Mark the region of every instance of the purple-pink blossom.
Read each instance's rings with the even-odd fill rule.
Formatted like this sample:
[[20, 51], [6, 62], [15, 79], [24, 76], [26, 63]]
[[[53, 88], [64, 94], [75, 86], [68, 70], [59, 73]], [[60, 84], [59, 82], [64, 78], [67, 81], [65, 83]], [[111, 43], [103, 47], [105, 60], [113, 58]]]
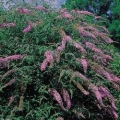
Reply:
[[98, 74], [102, 75], [108, 79], [109, 81], [117, 83], [120, 83], [120, 78], [119, 78], [113, 74], [106, 71], [106, 69], [105, 71], [103, 67], [99, 66], [100, 67], [95, 68], [97, 67], [93, 67], [93, 68]]
[[56, 100], [62, 109], [65, 110], [64, 106], [63, 105], [62, 99], [60, 95], [55, 89], [51, 88], [49, 88], [48, 91], [51, 95], [53, 95]]
[[64, 46], [59, 46], [57, 49], [58, 52], [62, 52], [64, 48]]
[[93, 84], [91, 84], [90, 83], [89, 88], [95, 95], [99, 103], [102, 107], [105, 107], [104, 103], [103, 103], [101, 94], [98, 87]]
[[36, 10], [40, 10], [45, 12], [49, 12], [48, 11], [44, 6], [36, 6], [35, 8]]
[[31, 31], [33, 28], [33, 27], [30, 23], [23, 31], [23, 33], [27, 33]]
[[65, 107], [69, 110], [71, 107], [71, 103], [69, 93], [66, 91], [68, 90], [62, 89], [64, 101], [65, 101], [67, 106]]
[[101, 49], [97, 48], [95, 44], [88, 42], [84, 43], [87, 45], [85, 46], [89, 48], [96, 53], [103, 55], [103, 53]]
[[55, 89], [51, 88], [49, 88], [48, 91], [51, 95], [53, 95], [56, 100], [60, 106], [63, 110], [69, 110], [71, 108], [71, 104], [70, 97], [68, 93], [65, 89], [62, 89], [63, 98], [65, 103], [66, 103], [66, 108], [64, 107], [62, 99], [60, 95]]
[[62, 15], [62, 17], [69, 19], [73, 19], [73, 16], [67, 12], [63, 12]]
[[94, 14], [90, 12], [81, 10], [77, 10], [76, 13], [78, 14], [82, 14], [92, 16], [94, 16]]
[[7, 67], [7, 62], [9, 62], [15, 60], [20, 60], [24, 57], [26, 56], [24, 55], [19, 54], [17, 55], [12, 55], [5, 58], [0, 58], [0, 63], [4, 69], [5, 68]]
[[99, 25], [100, 29], [101, 27], [104, 32], [109, 34], [109, 31], [107, 30], [108, 29], [103, 26], [100, 26]]
[[64, 35], [62, 39], [62, 46], [61, 44], [62, 48], [65, 48], [66, 47], [66, 43], [69, 41], [73, 41], [72, 40], [71, 36], [65, 35]]
[[68, 14], [67, 9], [63, 9], [59, 12], [61, 12], [61, 15], [56, 18], [66, 18], [72, 20], [73, 18], [73, 17], [69, 12]]
[[46, 60], [45, 58], [41, 65], [41, 69], [40, 67], [41, 71], [44, 71], [46, 68], [49, 62], [50, 66], [53, 66], [54, 61], [53, 56], [53, 51], [46, 51], [44, 55], [46, 56]]
[[13, 102], [16, 96], [11, 96], [9, 101], [8, 106], [10, 106]]
[[82, 65], [85, 73], [87, 70], [88, 64], [86, 59], [82, 58], [83, 59], [78, 58], [75, 60], [79, 61]]
[[98, 88], [101, 95], [101, 97], [105, 97], [110, 94], [108, 90], [105, 88], [101, 86], [99, 87]]
[[116, 120], [118, 119], [118, 115], [116, 111], [112, 108], [111, 107], [111, 112], [113, 116], [115, 119]]
[[20, 60], [26, 55], [22, 55], [18, 54], [19, 55], [13, 55], [6, 57], [7, 61]]
[[0, 28], [6, 28], [11, 27], [15, 27], [17, 25], [14, 23], [2, 23], [0, 26]]
[[41, 65], [41, 69], [40, 67], [41, 71], [44, 71], [46, 68], [48, 64], [48, 62], [46, 58], [42, 63]]
[[18, 12], [22, 14], [31, 14], [31, 11], [29, 9], [25, 8], [21, 8], [17, 9]]
[[73, 46], [79, 50], [83, 53], [87, 53], [86, 50], [82, 47], [83, 46], [75, 42], [73, 42]]
[[103, 55], [103, 61], [106, 63], [108, 63], [109, 60], [113, 60], [113, 58], [109, 55]]
[[53, 56], [53, 51], [46, 51], [45, 54], [47, 62], [51, 65], [49, 66], [53, 66], [54, 61]]
[[81, 36], [83, 36], [90, 37], [97, 41], [97, 39], [95, 35], [88, 31], [87, 31], [82, 27], [78, 27], [79, 32]]
[[110, 43], [110, 44], [114, 42], [112, 39], [104, 35], [100, 35], [100, 36], [106, 43]]

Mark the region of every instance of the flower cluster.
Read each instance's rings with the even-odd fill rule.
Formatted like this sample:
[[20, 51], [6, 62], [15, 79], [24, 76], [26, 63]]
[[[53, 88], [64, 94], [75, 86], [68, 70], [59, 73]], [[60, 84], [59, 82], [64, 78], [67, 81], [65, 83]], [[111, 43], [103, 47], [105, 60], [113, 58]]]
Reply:
[[56, 100], [60, 106], [63, 110], [69, 110], [71, 108], [71, 104], [70, 97], [68, 93], [65, 89], [62, 89], [63, 98], [67, 106], [65, 107], [67, 108], [64, 107], [62, 99], [60, 95], [55, 89], [51, 88], [49, 88], [48, 92], [55, 97]]
[[0, 26], [0, 28], [4, 28], [15, 27], [17, 25], [14, 23], [2, 23]]
[[29, 9], [25, 8], [21, 8], [17, 9], [18, 12], [22, 14], [31, 14], [31, 11]]
[[46, 56], [46, 59], [42, 62], [41, 66], [40, 70], [41, 68], [41, 71], [44, 71], [46, 68], [49, 62], [50, 66], [53, 66], [54, 60], [53, 55], [53, 51], [46, 51], [44, 55]]
[[66, 9], [62, 9], [64, 10], [61, 10], [61, 15], [56, 18], [62, 19], [60, 18], [66, 18], [71, 20], [75, 18], [69, 13], [68, 13]]
[[5, 58], [0, 58], [0, 64], [1, 64], [3, 68], [7, 67], [7, 62], [9, 62], [14, 60], [18, 61], [16, 60], [21, 60], [24, 56], [25, 58], [25, 55], [21, 55], [20, 54], [16, 55], [12, 55]]
[[38, 6], [34, 7], [34, 9], [43, 11], [44, 12], [48, 12], [48, 10], [43, 6]]
[[76, 12], [77, 14], [81, 14], [85, 15], [94, 16], [94, 14], [90, 12], [81, 10], [77, 10]]
[[23, 31], [23, 33], [27, 33], [31, 31], [33, 27], [31, 24], [27, 26]]

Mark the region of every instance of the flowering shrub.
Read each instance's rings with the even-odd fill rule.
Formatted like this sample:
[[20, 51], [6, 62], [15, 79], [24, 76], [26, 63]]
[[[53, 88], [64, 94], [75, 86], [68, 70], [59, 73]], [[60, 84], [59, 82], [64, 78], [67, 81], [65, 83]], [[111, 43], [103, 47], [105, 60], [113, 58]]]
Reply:
[[68, 11], [66, 8], [59, 11], [53, 11], [41, 6], [33, 8], [19, 8], [1, 13], [2, 18], [0, 21], [0, 81], [0, 118], [4, 119], [23, 120], [23, 119], [30, 120], [70, 120], [72, 119], [77, 120], [81, 119], [92, 120], [118, 119], [118, 112], [120, 108], [118, 92], [120, 91], [120, 57], [116, 48], [111, 44], [114, 42], [109, 36], [108, 30], [104, 27], [94, 23], [94, 19], [96, 16], [92, 13], [85, 11]]

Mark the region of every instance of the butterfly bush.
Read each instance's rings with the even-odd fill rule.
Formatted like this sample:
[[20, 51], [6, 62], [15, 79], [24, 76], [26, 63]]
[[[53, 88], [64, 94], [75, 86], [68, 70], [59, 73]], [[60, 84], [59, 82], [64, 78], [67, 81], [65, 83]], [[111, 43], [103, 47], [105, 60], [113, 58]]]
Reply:
[[[60, 120], [69, 119], [99, 119], [98, 115], [99, 116], [104, 119], [118, 120], [119, 115], [118, 114], [119, 109], [118, 98], [117, 94], [120, 90], [120, 77], [118, 69], [119, 65], [119, 61], [114, 59], [119, 56], [115, 55], [116, 50], [110, 51], [111, 45], [113, 41], [109, 36], [109, 31], [104, 27], [99, 25], [99, 22], [102, 19], [101, 16], [95, 16], [94, 14], [87, 11], [79, 10], [74, 10], [70, 11], [64, 8], [57, 11], [54, 11], [43, 6], [38, 6], [31, 8], [18, 8], [16, 12], [12, 11], [8, 12], [12, 17], [10, 21], [6, 16], [8, 15], [4, 15], [3, 21], [7, 20], [9, 22], [2, 22], [0, 25], [1, 30], [3, 35], [0, 36], [1, 42], [0, 49], [0, 73], [1, 87], [0, 91], [1, 96], [0, 103], [1, 101], [0, 111], [5, 119], [6, 117], [6, 113], [11, 117], [21, 117], [21, 119], [38, 119], [42, 118], [49, 119], [56, 119]], [[6, 104], [8, 105], [9, 109], [4, 112], [3, 108], [6, 108]], [[25, 28], [21, 30], [21, 25], [26, 26]], [[97, 24], [95, 23], [95, 19], [99, 20]], [[14, 17], [15, 23], [11, 21]], [[8, 28], [12, 28], [10, 30], [2, 28]], [[31, 32], [34, 28], [35, 30]], [[118, 65], [116, 68], [116, 64]]]

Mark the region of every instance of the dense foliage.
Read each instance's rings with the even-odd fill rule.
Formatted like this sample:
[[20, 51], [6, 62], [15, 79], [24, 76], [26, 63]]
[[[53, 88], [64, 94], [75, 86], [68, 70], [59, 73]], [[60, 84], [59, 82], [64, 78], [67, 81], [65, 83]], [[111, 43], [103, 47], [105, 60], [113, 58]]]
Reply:
[[104, 16], [107, 20], [109, 22], [105, 22], [104, 24], [109, 30], [112, 35], [112, 37], [114, 40], [115, 41], [120, 44], [120, 12], [119, 14], [120, 8], [120, 0], [73, 0], [75, 1], [71, 0], [67, 0], [67, 2], [65, 6], [69, 9], [75, 9], [86, 10], [92, 12], [97, 15], [100, 16]]
[[[109, 119], [113, 120], [118, 119], [118, 111], [120, 111], [120, 96], [118, 95], [120, 88], [120, 70], [119, 72], [120, 64], [120, 56], [117, 50], [113, 45], [113, 40], [109, 38], [109, 32], [106, 28], [95, 23], [94, 19], [100, 17], [86, 11], [69, 11], [66, 9], [62, 9], [58, 11], [54, 11], [47, 9], [42, 6], [40, 6], [33, 8], [19, 8], [0, 12], [0, 119], [23, 120], [64, 120], [62, 119], [69, 120], [73, 119], [76, 120], [82, 119], [89, 120], [104, 120]], [[102, 17], [99, 23], [104, 22]]]

